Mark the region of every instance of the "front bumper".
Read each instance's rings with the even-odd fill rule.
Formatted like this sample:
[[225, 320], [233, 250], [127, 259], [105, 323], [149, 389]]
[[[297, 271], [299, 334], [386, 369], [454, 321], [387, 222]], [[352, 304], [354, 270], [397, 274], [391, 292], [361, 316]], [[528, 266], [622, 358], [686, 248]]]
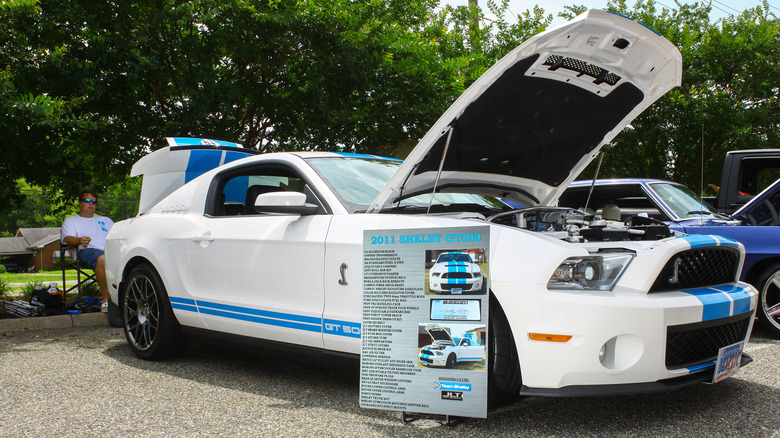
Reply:
[[443, 367], [447, 365], [446, 364], [447, 356], [442, 356], [436, 355], [431, 352], [421, 351], [419, 356], [421, 364], [427, 366]]
[[[566, 397], [599, 396], [609, 396], [653, 393], [669, 391], [693, 384], [713, 381], [714, 367], [707, 370], [674, 378], [653, 382], [610, 385], [574, 385], [556, 389], [540, 388], [533, 388], [523, 385], [519, 394], [527, 396]], [[752, 362], [753, 358], [743, 352], [740, 368]]]
[[[504, 288], [509, 285], [493, 281], [492, 288], [507, 316], [516, 344], [523, 381], [522, 394], [551, 395], [578, 395], [641, 392], [649, 392], [711, 379], [719, 348], [749, 339], [757, 302], [757, 293], [752, 286], [742, 283], [692, 290], [645, 294], [626, 290], [601, 293], [585, 293], [581, 291], [548, 291], [545, 287], [530, 291], [528, 286]], [[569, 342], [531, 341], [531, 334], [571, 335]]]

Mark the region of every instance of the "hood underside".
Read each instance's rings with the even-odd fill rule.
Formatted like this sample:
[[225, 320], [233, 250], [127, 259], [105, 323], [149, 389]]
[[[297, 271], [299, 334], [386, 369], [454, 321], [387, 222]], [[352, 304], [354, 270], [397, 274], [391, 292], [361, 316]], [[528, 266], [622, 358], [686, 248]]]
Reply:
[[516, 201], [526, 206], [549, 205], [587, 165], [610, 140], [643, 110], [681, 81], [681, 57], [679, 51], [668, 41], [648, 28], [625, 17], [592, 9], [568, 23], [533, 37], [511, 52], [478, 79], [448, 110], [418, 144], [368, 211], [376, 212], [402, 199], [433, 191], [486, 194]]

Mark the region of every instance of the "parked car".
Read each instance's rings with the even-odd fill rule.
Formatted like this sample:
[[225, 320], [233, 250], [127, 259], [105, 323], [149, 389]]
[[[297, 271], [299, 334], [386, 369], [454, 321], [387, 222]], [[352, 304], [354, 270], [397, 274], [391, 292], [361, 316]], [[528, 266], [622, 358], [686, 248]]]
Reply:
[[465, 362], [479, 362], [485, 360], [485, 350], [484, 345], [480, 345], [472, 339], [467, 337], [462, 337], [455, 340], [446, 329], [437, 324], [429, 324], [424, 327], [433, 340], [433, 344], [427, 345], [420, 349], [419, 357], [420, 363], [426, 366], [454, 368], [458, 363]]
[[616, 220], [626, 221], [638, 215], [665, 222], [671, 230], [689, 234], [716, 234], [732, 238], [744, 244], [746, 251], [745, 263], [740, 278], [756, 287], [759, 292], [758, 318], [775, 336], [780, 337], [780, 214], [780, 180], [776, 181], [730, 216], [721, 215], [692, 191], [683, 185], [669, 181], [653, 179], [609, 179], [592, 181], [574, 181], [559, 200], [561, 206], [581, 206], [591, 209], [601, 215], [617, 214]]
[[[403, 162], [367, 155], [312, 151], [263, 154], [227, 162], [227, 155], [211, 160], [191, 159], [199, 150], [194, 146], [169, 146], [144, 157], [132, 174], [144, 174], [141, 205], [148, 199], [160, 199], [131, 219], [114, 224], [106, 241], [106, 264], [111, 300], [120, 305], [128, 345], [139, 358], [158, 359], [175, 355], [185, 334], [235, 339], [264, 350], [273, 346], [341, 357], [359, 357], [361, 344], [363, 238], [365, 230], [484, 227], [489, 231], [488, 282], [489, 321], [487, 329], [489, 398], [493, 404], [520, 394], [549, 396], [622, 394], [665, 390], [712, 379], [721, 347], [745, 345], [755, 316], [757, 291], [737, 278], [744, 259], [744, 246], [729, 238], [689, 236], [659, 240], [581, 241], [579, 232], [590, 228], [576, 209], [555, 207], [559, 195], [610, 140], [655, 100], [680, 83], [682, 59], [675, 46], [650, 29], [621, 15], [591, 10], [566, 24], [530, 38], [489, 69], [446, 111]], [[217, 166], [197, 176], [189, 167], [206, 163]], [[496, 201], [500, 197], [528, 207], [515, 210]], [[735, 355], [735, 367], [751, 361], [747, 355]], [[634, 237], [636, 229], [623, 225], [624, 231]], [[713, 267], [700, 265], [703, 260], [717, 262]]]
[[485, 289], [484, 276], [481, 268], [472, 259], [468, 253], [458, 252], [446, 252], [439, 255], [435, 263], [429, 270], [429, 289], [432, 293], [441, 294], [453, 294], [484, 293]]

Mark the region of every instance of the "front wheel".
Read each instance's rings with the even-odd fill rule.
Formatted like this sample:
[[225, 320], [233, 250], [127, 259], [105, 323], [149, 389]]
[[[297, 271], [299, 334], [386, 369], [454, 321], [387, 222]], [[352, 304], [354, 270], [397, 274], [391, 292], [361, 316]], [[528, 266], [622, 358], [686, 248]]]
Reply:
[[519, 360], [513, 335], [506, 316], [497, 299], [491, 294], [490, 298], [489, 319], [490, 328], [489, 332], [488, 357], [488, 366], [489, 370], [488, 381], [488, 407], [495, 408], [508, 404], [518, 399], [522, 383], [522, 378]]
[[765, 271], [758, 280], [759, 298], [759, 303], [757, 311], [759, 319], [765, 327], [771, 331], [775, 337], [780, 337], [780, 264], [775, 264]]
[[122, 297], [122, 314], [126, 338], [132, 350], [138, 357], [148, 360], [157, 360], [170, 357], [177, 352], [181, 344], [180, 327], [173, 313], [164, 285], [157, 272], [150, 265], [139, 265], [132, 269], [128, 278], [124, 285]]
[[456, 362], [456, 358], [454, 353], [451, 353], [448, 357], [446, 361], [446, 368], [450, 369], [454, 368]]

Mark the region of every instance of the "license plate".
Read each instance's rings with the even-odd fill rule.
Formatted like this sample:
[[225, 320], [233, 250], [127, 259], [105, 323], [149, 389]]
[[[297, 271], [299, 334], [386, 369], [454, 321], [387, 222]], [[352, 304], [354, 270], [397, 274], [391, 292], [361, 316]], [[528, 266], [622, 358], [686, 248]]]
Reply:
[[452, 290], [451, 288], [451, 293], [454, 294], [461, 294], [462, 292], [462, 288], [453, 288]]
[[721, 381], [734, 374], [740, 369], [741, 357], [743, 353], [745, 342], [743, 341], [719, 349], [719, 351], [712, 383], [716, 383]]

